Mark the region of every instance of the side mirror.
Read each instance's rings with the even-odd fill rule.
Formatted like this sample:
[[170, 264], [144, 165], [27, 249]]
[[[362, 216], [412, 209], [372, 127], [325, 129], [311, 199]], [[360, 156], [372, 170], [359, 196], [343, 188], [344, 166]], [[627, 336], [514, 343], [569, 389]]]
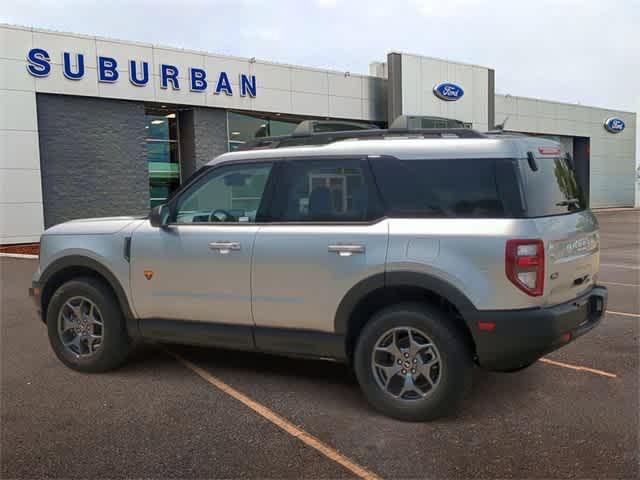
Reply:
[[158, 228], [163, 228], [168, 224], [169, 214], [169, 209], [165, 204], [159, 205], [153, 208], [150, 213], [149, 218], [151, 226]]

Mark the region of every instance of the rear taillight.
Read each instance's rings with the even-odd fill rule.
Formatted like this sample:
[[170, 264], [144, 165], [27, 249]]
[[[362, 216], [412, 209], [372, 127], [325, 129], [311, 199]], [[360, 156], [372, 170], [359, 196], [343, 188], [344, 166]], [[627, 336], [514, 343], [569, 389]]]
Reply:
[[542, 240], [538, 239], [516, 239], [512, 240], [508, 240], [506, 244], [505, 267], [507, 276], [512, 283], [521, 290], [531, 296], [539, 296], [543, 295], [544, 287], [544, 244]]

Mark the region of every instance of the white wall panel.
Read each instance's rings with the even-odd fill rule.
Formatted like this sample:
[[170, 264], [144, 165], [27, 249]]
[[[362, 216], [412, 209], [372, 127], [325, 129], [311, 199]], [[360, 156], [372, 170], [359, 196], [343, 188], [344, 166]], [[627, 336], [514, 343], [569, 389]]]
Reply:
[[292, 110], [302, 115], [321, 116], [329, 116], [328, 105], [328, 96], [319, 94], [307, 93], [294, 91], [292, 94]]
[[224, 93], [218, 94], [214, 94], [210, 92], [207, 92], [204, 97], [207, 106], [211, 106], [221, 108], [229, 108], [247, 110], [253, 110], [253, 100], [250, 96], [242, 97], [235, 94], [231, 96], [227, 95]]
[[297, 68], [291, 68], [292, 89], [293, 91], [324, 95], [328, 95], [328, 73], [324, 71], [309, 70]]
[[[99, 89], [97, 79], [97, 72], [95, 68], [85, 68], [85, 74], [83, 78], [79, 80], [70, 80], [64, 76], [61, 66], [52, 66], [51, 72], [46, 78], [39, 78], [35, 80], [35, 87], [37, 92], [60, 94], [90, 96], [99, 96]], [[127, 79], [121, 77], [119, 82], [125, 83], [129, 83]]]
[[4, 27], [0, 26], [0, 58], [21, 60], [25, 60], [27, 53], [33, 46], [32, 40], [33, 35], [31, 29], [10, 26]]
[[39, 154], [38, 133], [34, 131], [4, 130], [0, 130], [0, 174], [4, 173], [3, 169], [28, 169], [39, 170], [40, 166], [39, 159]]
[[345, 74], [335, 73], [329, 73], [328, 75], [329, 95], [344, 97], [351, 97], [359, 99], [362, 98], [362, 78], [354, 75], [345, 76]]
[[[96, 40], [96, 55], [101, 56], [115, 58], [118, 64], [117, 68], [120, 73], [122, 80], [123, 72], [129, 72], [129, 60], [136, 60], [139, 66], [142, 61], [149, 62], [150, 74], [154, 73], [158, 75], [158, 71], [154, 72], [152, 71], [154, 59], [153, 50], [152, 46], [147, 46], [140, 44], [132, 44], [121, 42], [101, 40]], [[128, 78], [128, 74], [124, 76]]]
[[0, 204], [13, 203], [42, 203], [41, 182], [40, 174], [39, 170], [15, 169], [2, 169], [0, 177]]
[[354, 118], [362, 118], [362, 104], [360, 98], [329, 96], [329, 116], [333, 117], [349, 119]]
[[129, 79], [129, 71], [120, 72], [121, 77], [119, 81], [112, 83], [98, 83], [98, 89], [97, 96], [104, 98], [110, 98], [130, 100], [140, 100], [153, 102], [156, 98], [156, 85], [153, 81], [150, 72], [150, 80], [148, 85], [144, 87], [138, 87], [132, 84]]
[[[402, 53], [401, 57], [402, 73], [402, 110], [405, 115], [416, 115], [439, 116], [450, 118], [472, 123], [475, 127], [488, 124], [488, 68], [480, 67]], [[450, 82], [461, 86], [464, 91], [463, 97], [456, 101], [444, 101], [435, 96], [433, 92], [434, 87], [443, 82]]]
[[240, 84], [240, 74], [248, 75], [252, 75], [252, 65], [249, 61], [245, 61], [217, 56], [205, 56], [205, 69], [207, 72], [209, 85], [209, 89], [212, 93], [221, 72], [225, 72], [234, 88], [234, 95], [239, 95], [238, 88]]
[[36, 203], [34, 204], [0, 204], [0, 244], [23, 243], [37, 242], [43, 229], [43, 224], [42, 203]]
[[[77, 35], [49, 32], [33, 30], [33, 47], [45, 49], [50, 55], [52, 65], [62, 66], [63, 60], [63, 52], [67, 52], [71, 53], [73, 58], [78, 53], [84, 54], [85, 67], [96, 68], [96, 46], [94, 38]], [[53, 66], [51, 70], [57, 70]]]
[[287, 111], [292, 111], [292, 103], [291, 98], [292, 94], [289, 90], [285, 90], [265, 88], [260, 88], [260, 94], [253, 99], [253, 108], [258, 111], [277, 112], [281, 112], [283, 105]]
[[256, 62], [253, 66], [253, 74], [255, 74], [257, 87], [261, 92], [263, 88], [283, 90], [287, 91], [291, 90], [291, 68], [287, 66], [271, 64], [260, 62]]
[[35, 79], [29, 75], [26, 70], [27, 62], [22, 60], [17, 60], [0, 58], [0, 89], [33, 91], [35, 86]]
[[8, 90], [0, 90], [0, 130], [22, 130], [37, 131], [37, 119], [35, 97], [35, 92]]

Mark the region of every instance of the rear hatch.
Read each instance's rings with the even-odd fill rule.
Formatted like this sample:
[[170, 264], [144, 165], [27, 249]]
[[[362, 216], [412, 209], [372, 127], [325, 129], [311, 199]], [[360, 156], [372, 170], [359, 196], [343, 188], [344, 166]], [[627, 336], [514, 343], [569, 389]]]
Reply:
[[544, 297], [546, 305], [553, 305], [572, 300], [593, 286], [599, 267], [599, 232], [597, 220], [587, 207], [586, 199], [576, 180], [570, 159], [560, 151], [559, 145], [552, 142], [545, 142], [530, 149], [529, 158], [520, 162], [520, 169], [525, 207], [525, 216], [535, 222], [538, 231], [545, 244], [545, 276]]

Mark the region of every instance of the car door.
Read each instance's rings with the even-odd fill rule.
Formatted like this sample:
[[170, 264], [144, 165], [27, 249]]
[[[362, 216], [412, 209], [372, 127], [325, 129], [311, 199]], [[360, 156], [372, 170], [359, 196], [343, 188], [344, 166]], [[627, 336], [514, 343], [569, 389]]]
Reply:
[[387, 221], [383, 219], [376, 190], [373, 185], [366, 160], [355, 158], [303, 159], [282, 162], [271, 215], [273, 222], [262, 226], [256, 235], [252, 276], [252, 297], [256, 345], [265, 350], [279, 349], [299, 353], [323, 353], [317, 352], [294, 351], [295, 344], [302, 348], [302, 343], [287, 341], [287, 335], [281, 336], [285, 343], [275, 346], [269, 343], [278, 337], [278, 331], [295, 330], [334, 332], [334, 321], [337, 308], [348, 291], [361, 280], [384, 272], [388, 235]]
[[131, 281], [134, 306], [143, 325], [145, 319], [168, 319], [216, 324], [243, 325], [252, 326], [250, 287], [251, 258], [254, 238], [258, 229], [256, 222], [265, 206], [272, 163], [256, 163], [220, 165], [202, 175], [170, 202], [169, 224], [163, 228], [154, 228], [147, 222], [134, 232], [131, 244]]

